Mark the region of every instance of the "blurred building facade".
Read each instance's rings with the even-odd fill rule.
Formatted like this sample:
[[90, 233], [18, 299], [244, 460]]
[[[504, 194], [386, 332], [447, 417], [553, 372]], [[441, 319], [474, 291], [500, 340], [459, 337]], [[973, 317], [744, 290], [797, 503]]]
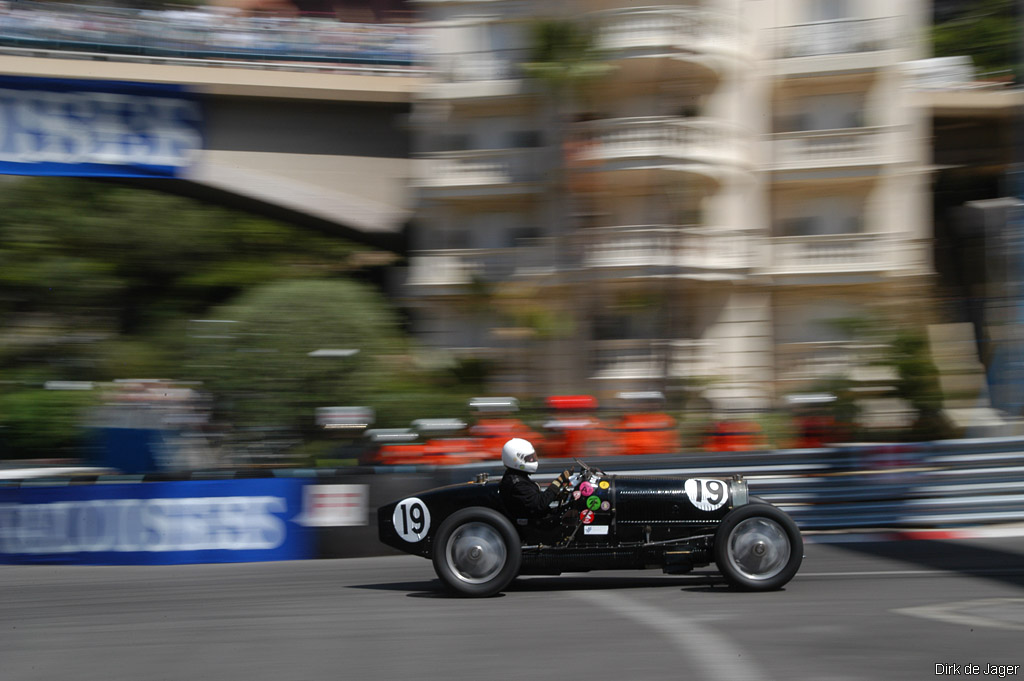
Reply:
[[612, 69], [572, 92], [547, 88], [528, 67], [531, 39], [551, 3], [421, 0], [423, 17], [433, 36], [434, 81], [424, 89], [413, 116], [420, 218], [413, 240], [405, 292], [419, 337], [436, 348], [491, 361], [495, 391], [538, 395], [569, 391], [608, 395], [620, 390], [698, 390], [718, 408], [763, 408], [850, 363], [861, 350], [834, 320], [864, 316], [881, 302], [915, 311], [932, 275], [928, 111], [913, 102], [902, 63], [928, 56], [922, 41], [930, 7], [922, 0], [706, 0], [637, 7], [623, 0], [582, 0], [557, 6], [562, 18], [593, 27], [595, 53]]

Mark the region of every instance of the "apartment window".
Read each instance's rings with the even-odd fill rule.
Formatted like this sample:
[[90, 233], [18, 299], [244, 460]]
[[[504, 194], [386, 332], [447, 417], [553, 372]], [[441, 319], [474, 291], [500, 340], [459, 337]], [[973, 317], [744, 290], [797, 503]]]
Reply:
[[657, 337], [655, 316], [650, 309], [639, 309], [629, 311], [600, 313], [593, 319], [592, 336], [595, 341], [642, 339], [647, 339]]
[[815, 226], [816, 222], [816, 218], [791, 218], [780, 221], [778, 231], [778, 236], [789, 237], [811, 235], [817, 233]]
[[777, 221], [776, 235], [781, 236], [803, 236], [853, 234], [862, 232], [864, 225], [863, 203], [860, 198], [849, 196], [834, 196], [806, 201], [788, 210], [789, 215], [783, 215]]
[[446, 149], [456, 151], [468, 150], [473, 148], [473, 141], [470, 135], [463, 133], [445, 135]]
[[847, 0], [808, 0], [805, 5], [807, 9], [808, 21], [812, 22], [833, 21], [851, 17], [849, 3]]
[[800, 98], [792, 105], [794, 110], [781, 112], [775, 117], [776, 132], [789, 132], [838, 129], [861, 127], [865, 125], [864, 114], [865, 106], [864, 95], [860, 93], [843, 93], [841, 94], [820, 95]]
[[528, 242], [537, 239], [541, 237], [541, 232], [539, 228], [535, 227], [519, 227], [509, 230], [509, 241], [508, 245], [513, 246], [519, 246], [524, 245]]
[[696, 117], [700, 117], [700, 107], [698, 103], [694, 102], [685, 103], [680, 106], [676, 112], [676, 115], [686, 118]]
[[526, 131], [516, 131], [509, 133], [509, 148], [533, 148], [543, 146], [543, 139], [540, 131], [534, 130], [528, 130]]
[[445, 236], [445, 247], [448, 249], [466, 249], [470, 248], [470, 241], [468, 232], [464, 229], [451, 229], [446, 231]]

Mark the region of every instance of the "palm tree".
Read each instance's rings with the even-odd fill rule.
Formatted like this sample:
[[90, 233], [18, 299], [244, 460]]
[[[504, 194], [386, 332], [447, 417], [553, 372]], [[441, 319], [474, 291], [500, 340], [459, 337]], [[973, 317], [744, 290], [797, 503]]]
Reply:
[[[554, 229], [555, 258], [560, 279], [571, 262], [572, 233], [579, 197], [573, 187], [573, 171], [572, 124], [581, 117], [592, 85], [613, 68], [603, 60], [596, 44], [594, 27], [579, 18], [552, 17], [538, 20], [531, 24], [528, 58], [520, 67], [527, 78], [537, 83], [542, 97], [550, 150], [548, 183], [551, 214], [555, 222]], [[553, 342], [564, 343], [577, 332], [577, 325], [570, 321], [582, 311], [577, 308], [555, 312], [563, 318]], [[571, 281], [557, 281], [564, 286]]]

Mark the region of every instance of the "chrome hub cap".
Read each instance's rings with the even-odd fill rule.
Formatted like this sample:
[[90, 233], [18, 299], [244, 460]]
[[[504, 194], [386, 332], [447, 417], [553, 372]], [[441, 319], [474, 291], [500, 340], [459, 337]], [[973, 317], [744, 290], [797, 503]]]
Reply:
[[495, 528], [488, 524], [479, 522], [470, 522], [457, 528], [449, 538], [445, 548], [445, 554], [448, 566], [456, 577], [462, 581], [472, 584], [481, 584], [493, 579], [502, 569], [506, 562], [507, 553], [503, 537]]
[[777, 522], [768, 518], [750, 518], [740, 522], [735, 528], [728, 539], [727, 556], [731, 566], [748, 579], [760, 581], [770, 579], [780, 573], [788, 563], [791, 555], [791, 545], [787, 533]]

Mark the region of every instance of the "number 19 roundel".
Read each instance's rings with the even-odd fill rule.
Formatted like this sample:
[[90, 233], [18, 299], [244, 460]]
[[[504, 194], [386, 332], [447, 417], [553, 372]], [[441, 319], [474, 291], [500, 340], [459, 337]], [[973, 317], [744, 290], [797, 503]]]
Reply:
[[685, 492], [694, 506], [701, 510], [712, 511], [717, 509], [724, 505], [728, 498], [728, 486], [726, 482], [715, 479], [686, 479], [684, 486]]
[[410, 497], [399, 502], [394, 511], [392, 521], [397, 534], [405, 541], [413, 543], [421, 541], [428, 533], [430, 526], [430, 515], [427, 506], [419, 499], [415, 497]]

